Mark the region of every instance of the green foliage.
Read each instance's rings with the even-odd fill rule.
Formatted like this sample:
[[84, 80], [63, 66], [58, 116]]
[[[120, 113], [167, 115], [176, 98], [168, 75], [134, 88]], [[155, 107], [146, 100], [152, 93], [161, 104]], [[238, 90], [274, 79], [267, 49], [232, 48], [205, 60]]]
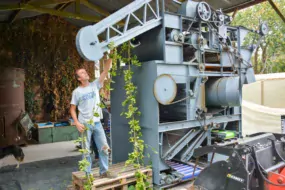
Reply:
[[[252, 61], [254, 67], [255, 73], [264, 73], [285, 72], [285, 54], [284, 56], [285, 49], [285, 24], [279, 16], [274, 10], [268, 2], [265, 2], [248, 8], [244, 10], [238, 11], [234, 19], [233, 24], [237, 26], [240, 25], [257, 30], [259, 29], [259, 21], [267, 22], [270, 30], [269, 34], [265, 38], [256, 51], [253, 56]], [[275, 0], [274, 2], [283, 14], [284, 16], [285, 10], [285, 0]], [[250, 36], [248, 41], [251, 45], [252, 40], [256, 38], [255, 36]]]
[[120, 114], [125, 116], [129, 121], [128, 123], [130, 128], [129, 132], [130, 136], [129, 140], [133, 145], [133, 152], [129, 153], [128, 158], [124, 165], [133, 165], [136, 170], [135, 176], [136, 178], [136, 183], [135, 187], [133, 186], [129, 187], [129, 189], [137, 189], [142, 190], [146, 189], [150, 185], [147, 181], [147, 176], [139, 170], [144, 164], [144, 153], [145, 145], [142, 139], [142, 135], [139, 118], [140, 114], [141, 114], [136, 105], [137, 88], [132, 81], [134, 72], [131, 69], [131, 64], [134, 66], [141, 66], [141, 64], [138, 60], [136, 56], [131, 56], [131, 46], [129, 42], [122, 44], [119, 54], [116, 47], [115, 49], [113, 42], [109, 44], [109, 49], [111, 49], [113, 53], [109, 56], [113, 59], [113, 66], [111, 72], [110, 71], [111, 76], [116, 76], [119, 72], [117, 69], [119, 63], [125, 63], [129, 69], [123, 70], [125, 84], [124, 88], [126, 93], [126, 99], [122, 102], [122, 106], [126, 109]]
[[35, 114], [39, 113], [40, 109], [39, 105], [39, 101], [37, 100], [35, 100], [35, 94], [34, 92], [29, 90], [25, 90], [24, 94], [25, 98], [25, 110], [26, 112], [34, 115]]
[[[81, 171], [85, 171], [85, 170], [89, 165], [90, 164], [85, 157], [83, 160], [79, 161], [79, 170]], [[84, 154], [86, 153], [81, 153]]]
[[[83, 159], [78, 162], [79, 170], [85, 172], [87, 168], [90, 164], [86, 158], [86, 156], [89, 152], [86, 148], [84, 142], [86, 142], [86, 132], [84, 132], [83, 134], [82, 132], [82, 137], [79, 137], [76, 141], [75, 139], [75, 143], [81, 142], [82, 146], [82, 149], [79, 149], [79, 152], [83, 155]], [[84, 190], [91, 190], [92, 188], [93, 183], [94, 179], [93, 175], [88, 175], [86, 174], [85, 178], [86, 180], [83, 187], [84, 187]], [[87, 126], [86, 129], [87, 130], [88, 130]]]
[[75, 143], [86, 142], [86, 137], [83, 139], [80, 137], [73, 142]]
[[[94, 78], [94, 64], [83, 62], [77, 52], [75, 42], [76, 34], [79, 29], [70, 24], [62, 18], [51, 16], [39, 16], [39, 17], [28, 19], [22, 19], [12, 24], [0, 24], [0, 70], [6, 67], [16, 67], [25, 69], [25, 86], [26, 110], [31, 116], [33, 120], [41, 109], [45, 109], [48, 105], [54, 107], [53, 111], [50, 113], [53, 121], [69, 117], [69, 110], [72, 91], [79, 85], [74, 76], [75, 69], [83, 67], [86, 68], [91, 78]], [[37, 96], [38, 100], [34, 97]]]
[[[79, 152], [85, 157], [80, 161], [79, 162], [79, 167], [80, 171], [85, 171], [87, 167], [88, 167], [90, 163], [87, 161], [86, 156], [89, 152], [86, 148], [87, 147], [82, 146], [83, 149], [79, 149]], [[84, 190], [91, 190], [94, 179], [93, 175], [88, 176], [86, 173], [85, 179], [86, 177], [86, 181], [84, 185]], [[98, 117], [100, 116], [98, 112], [98, 109], [101, 108], [105, 108], [105, 106], [101, 101], [98, 105], [97, 103], [97, 109], [93, 108], [93, 116]], [[81, 143], [83, 146], [85, 141], [86, 143], [86, 133], [84, 132], [82, 135], [83, 137], [77, 139], [75, 142], [81, 142]], [[94, 125], [94, 121], [92, 117], [87, 123], [87, 124]], [[85, 131], [86, 131], [90, 129], [86, 126], [85, 127]]]
[[129, 186], [128, 189], [129, 190], [136, 190], [135, 187], [136, 186], [131, 185], [133, 186]]

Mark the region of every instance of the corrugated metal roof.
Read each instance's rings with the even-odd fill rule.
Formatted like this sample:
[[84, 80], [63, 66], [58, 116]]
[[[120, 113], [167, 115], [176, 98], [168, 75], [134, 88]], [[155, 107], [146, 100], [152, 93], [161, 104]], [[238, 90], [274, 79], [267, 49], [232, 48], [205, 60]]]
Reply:
[[[47, 0], [29, 0], [31, 1], [25, 0], [0, 0], [0, 22], [8, 22], [12, 20], [16, 20], [24, 18], [37, 16], [43, 14], [43, 13], [25, 10], [13, 10], [5, 11], [1, 10], [1, 5], [15, 5], [20, 3], [24, 4], [26, 2], [32, 3], [37, 2], [35, 3], [47, 2]], [[215, 9], [222, 8], [225, 12], [229, 12], [233, 11], [238, 8], [244, 8], [264, 1], [266, 0], [204, 0], [208, 3]], [[111, 14], [116, 11], [133, 1], [134, 0], [89, 0], [88, 2], [93, 4], [110, 13]], [[173, 2], [173, 0], [165, 0], [165, 5], [166, 5], [165, 9], [168, 11], [175, 12], [178, 10], [179, 6], [178, 4]], [[80, 13], [87, 15], [100, 16], [100, 14], [94, 10], [91, 9], [81, 4], [80, 7]], [[92, 23], [87, 21], [82, 20], [70, 19], [66, 19], [76, 25], [80, 27]], [[65, 5], [69, 5], [63, 8], [63, 10], [71, 13], [75, 13], [75, 2], [71, 3]], [[62, 6], [65, 4], [63, 3], [59, 4], [54, 4], [42, 7], [46, 8], [51, 8], [57, 11], [58, 6]], [[53, 0], [53, 2], [65, 2], [67, 1]], [[180, 0], [178, 1], [184, 1]], [[103, 18], [101, 14], [102, 19]], [[198, 1], [200, 0], [195, 0]]]

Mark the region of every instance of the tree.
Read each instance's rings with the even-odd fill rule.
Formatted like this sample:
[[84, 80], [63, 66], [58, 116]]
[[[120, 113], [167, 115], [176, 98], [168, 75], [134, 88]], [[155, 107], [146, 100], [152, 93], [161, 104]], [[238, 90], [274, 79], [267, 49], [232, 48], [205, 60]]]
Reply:
[[[264, 73], [285, 72], [285, 24], [279, 16], [274, 10], [268, 2], [264, 2], [248, 8], [243, 10], [238, 11], [233, 21], [232, 25], [238, 26], [241, 25], [253, 29], [259, 29], [260, 20], [267, 23], [269, 27], [270, 31], [267, 35], [262, 43], [257, 48], [252, 57], [252, 61], [254, 68], [256, 74], [260, 73]], [[284, 16], [285, 10], [285, 0], [275, 0], [274, 2]]]

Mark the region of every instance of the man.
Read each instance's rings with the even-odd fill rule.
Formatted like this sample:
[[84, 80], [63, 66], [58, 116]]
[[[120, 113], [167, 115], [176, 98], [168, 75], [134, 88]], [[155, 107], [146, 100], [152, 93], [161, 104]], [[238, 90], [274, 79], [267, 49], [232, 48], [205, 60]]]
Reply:
[[[103, 85], [104, 80], [108, 74], [109, 69], [110, 71], [112, 60], [110, 59], [105, 59], [104, 69], [99, 78], [92, 82], [89, 82], [89, 76], [85, 69], [77, 69], [75, 74], [77, 79], [80, 83], [79, 87], [78, 87], [73, 91], [72, 96], [70, 112], [72, 117], [79, 132], [84, 133], [86, 129], [86, 140], [83, 147], [87, 149], [88, 151], [86, 158], [90, 164], [85, 172], [89, 176], [91, 173], [92, 160], [90, 154], [90, 148], [92, 137], [98, 149], [99, 157], [100, 177], [117, 177], [108, 171], [108, 157], [110, 149], [107, 142], [104, 130], [101, 124], [100, 120], [102, 117], [102, 109], [98, 106], [100, 102], [99, 90]], [[76, 110], [77, 106], [79, 113], [77, 119]], [[97, 114], [94, 113], [99, 113], [99, 117]]]

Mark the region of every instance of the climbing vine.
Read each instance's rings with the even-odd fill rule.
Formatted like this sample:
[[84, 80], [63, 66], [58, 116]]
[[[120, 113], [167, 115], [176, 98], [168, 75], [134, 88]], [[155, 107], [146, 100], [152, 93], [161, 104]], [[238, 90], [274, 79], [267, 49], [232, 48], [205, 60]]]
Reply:
[[[83, 159], [82, 160], [78, 162], [79, 170], [83, 172], [85, 172], [89, 166], [90, 164], [87, 159], [87, 154], [90, 154], [88, 150], [85, 146], [86, 138], [86, 132], [88, 129], [87, 125], [86, 127], [85, 125], [86, 129], [82, 134], [81, 132], [81, 137], [80, 137], [74, 142], [76, 143], [80, 143], [82, 146], [81, 150], [80, 148], [79, 151], [83, 155]], [[88, 175], [86, 174], [85, 178], [86, 180], [84, 184], [84, 190], [91, 190], [94, 179], [93, 175]]]
[[127, 68], [123, 70], [125, 86], [124, 87], [126, 94], [126, 99], [121, 103], [124, 108], [123, 113], [122, 111], [121, 116], [125, 116], [128, 121], [130, 129], [129, 133], [130, 137], [129, 140], [133, 145], [133, 152], [129, 153], [128, 158], [125, 164], [126, 166], [133, 165], [136, 170], [135, 174], [136, 180], [136, 184], [135, 188], [140, 190], [146, 189], [150, 185], [147, 180], [147, 176], [139, 170], [144, 166], [144, 151], [145, 147], [144, 140], [141, 138], [142, 136], [139, 117], [141, 114], [136, 104], [137, 88], [133, 82], [133, 76], [134, 72], [132, 70], [131, 64], [132, 65], [140, 68], [141, 64], [138, 60], [136, 55], [132, 56], [131, 53], [132, 47], [129, 42], [122, 44], [119, 54], [117, 48], [115, 48], [113, 43], [109, 43], [109, 48], [114, 52], [110, 55], [113, 60], [113, 66], [110, 72], [111, 76], [115, 76], [120, 73], [117, 69], [119, 63], [125, 63]]

